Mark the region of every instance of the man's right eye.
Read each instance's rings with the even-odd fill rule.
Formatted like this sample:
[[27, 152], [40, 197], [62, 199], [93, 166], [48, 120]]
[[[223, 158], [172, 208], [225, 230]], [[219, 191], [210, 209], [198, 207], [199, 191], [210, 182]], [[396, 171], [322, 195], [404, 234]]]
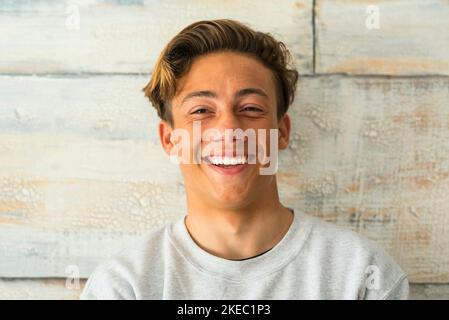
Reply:
[[205, 108], [200, 108], [192, 112], [190, 113], [192, 114], [202, 114], [207, 112], [208, 110]]

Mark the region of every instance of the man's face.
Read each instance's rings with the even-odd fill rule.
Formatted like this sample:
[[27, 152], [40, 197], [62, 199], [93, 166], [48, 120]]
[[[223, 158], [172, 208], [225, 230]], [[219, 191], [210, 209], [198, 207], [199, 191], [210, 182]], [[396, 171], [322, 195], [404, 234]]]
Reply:
[[[196, 198], [215, 206], [229, 208], [242, 206], [258, 199], [268, 188], [273, 187], [275, 175], [260, 175], [261, 164], [257, 152], [263, 151], [272, 157], [278, 150], [270, 150], [270, 129], [279, 129], [277, 143], [280, 149], [287, 148], [290, 123], [287, 114], [278, 122], [277, 117], [275, 85], [271, 71], [255, 59], [238, 53], [224, 52], [209, 54], [196, 59], [187, 74], [178, 80], [177, 92], [172, 101], [172, 113], [175, 127], [171, 128], [162, 120], [160, 128], [161, 140], [168, 153], [173, 144], [167, 143], [167, 137], [172, 130], [182, 129], [189, 133], [190, 140], [188, 153], [192, 161], [199, 148], [202, 152], [195, 163], [180, 163], [180, 168], [184, 177], [188, 196], [193, 193]], [[256, 153], [250, 152], [249, 136], [244, 136], [240, 141], [243, 146], [243, 153], [237, 153], [237, 142], [239, 138], [225, 135], [225, 129], [241, 129], [255, 132]], [[227, 169], [220, 165], [214, 165], [209, 161], [222, 162], [227, 157], [236, 159], [235, 155], [243, 155], [248, 162], [248, 156], [253, 156], [255, 161]], [[199, 140], [194, 141], [194, 123], [201, 125]], [[265, 129], [265, 137], [258, 135], [259, 129]], [[207, 138], [203, 135], [207, 131], [215, 133]], [[191, 94], [195, 92], [204, 92], [201, 94]], [[263, 145], [267, 150], [259, 149]]]

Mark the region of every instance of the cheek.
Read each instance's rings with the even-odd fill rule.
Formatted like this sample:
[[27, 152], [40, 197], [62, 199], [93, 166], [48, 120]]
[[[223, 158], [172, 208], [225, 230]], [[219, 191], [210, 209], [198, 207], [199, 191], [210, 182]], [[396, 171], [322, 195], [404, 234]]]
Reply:
[[265, 154], [263, 155], [269, 156], [278, 151], [279, 148], [278, 143], [278, 130], [276, 129], [264, 129], [261, 133], [257, 135], [257, 139], [258, 153], [260, 155]]
[[[174, 145], [172, 151], [174, 155], [177, 155], [179, 164], [183, 164], [187, 165], [199, 163], [200, 159], [199, 155], [195, 153], [199, 150], [199, 139], [198, 139], [201, 135], [192, 131], [184, 128], [176, 128], [177, 132], [176, 137], [176, 145]], [[191, 168], [186, 167], [186, 171]]]
[[191, 187], [197, 184], [200, 180], [201, 172], [200, 167], [199, 165], [181, 164], [180, 165], [180, 170], [184, 179], [185, 184], [190, 186]]

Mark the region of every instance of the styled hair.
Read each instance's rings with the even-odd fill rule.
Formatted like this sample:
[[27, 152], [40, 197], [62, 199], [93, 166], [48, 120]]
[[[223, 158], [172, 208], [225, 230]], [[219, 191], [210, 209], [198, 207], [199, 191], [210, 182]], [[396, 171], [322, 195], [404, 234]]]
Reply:
[[299, 74], [295, 68], [289, 69], [289, 65], [292, 61], [292, 56], [284, 43], [275, 39], [271, 34], [255, 31], [241, 22], [227, 19], [196, 21], [179, 32], [165, 47], [160, 54], [153, 70], [150, 81], [142, 90], [156, 109], [159, 117], [168, 122], [173, 128], [173, 122], [171, 102], [176, 93], [176, 81], [187, 73], [195, 58], [210, 53], [228, 51], [245, 54], [256, 59], [272, 71], [276, 88], [277, 112], [278, 121], [285, 114], [293, 101]]

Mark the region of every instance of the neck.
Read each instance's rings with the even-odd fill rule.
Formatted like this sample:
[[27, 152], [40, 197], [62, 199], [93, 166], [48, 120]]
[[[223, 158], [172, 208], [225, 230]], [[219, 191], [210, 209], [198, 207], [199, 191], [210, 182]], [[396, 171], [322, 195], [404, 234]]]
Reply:
[[204, 250], [214, 255], [227, 259], [237, 260], [255, 256], [272, 248], [282, 239], [287, 232], [294, 217], [289, 209], [283, 206], [279, 200], [275, 180], [272, 188], [252, 201], [240, 206], [230, 208], [211, 204], [201, 200], [197, 201], [194, 196], [188, 194], [187, 199], [188, 212], [185, 222], [187, 228], [193, 240]]

